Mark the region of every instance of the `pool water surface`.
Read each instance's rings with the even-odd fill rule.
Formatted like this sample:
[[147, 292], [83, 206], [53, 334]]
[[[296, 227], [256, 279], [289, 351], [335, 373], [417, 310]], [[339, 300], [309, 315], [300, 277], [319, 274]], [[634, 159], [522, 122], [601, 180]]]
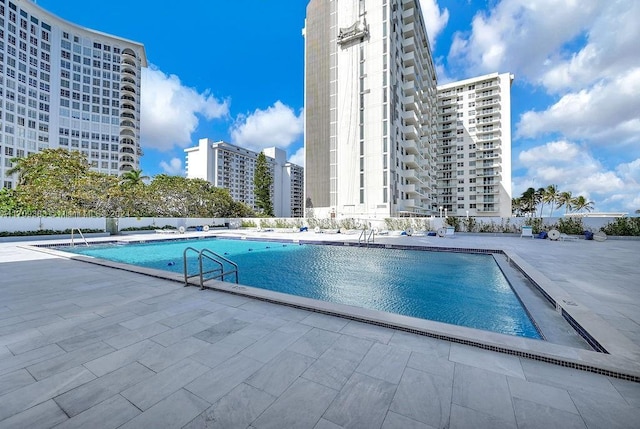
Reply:
[[[346, 246], [303, 244], [283, 242], [223, 239], [215, 239], [179, 240], [121, 245], [103, 245], [60, 249], [104, 259], [179, 273], [183, 272], [183, 253], [186, 246], [199, 249], [207, 248], [237, 263], [239, 267], [239, 283], [250, 286], [304, 297], [398, 314], [523, 337], [541, 339], [540, 335], [492, 255]], [[189, 273], [197, 272], [197, 258], [191, 254]]]

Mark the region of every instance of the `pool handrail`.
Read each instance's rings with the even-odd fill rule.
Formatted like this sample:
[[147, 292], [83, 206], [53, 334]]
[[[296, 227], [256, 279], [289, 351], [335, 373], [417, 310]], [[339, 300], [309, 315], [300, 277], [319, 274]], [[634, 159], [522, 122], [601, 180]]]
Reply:
[[[239, 283], [238, 274], [238, 265], [232, 261], [208, 249], [199, 250], [192, 247], [186, 247], [183, 253], [183, 261], [185, 282], [185, 286], [189, 286], [189, 278], [198, 276], [201, 290], [205, 288], [204, 283], [208, 280], [220, 278], [221, 281], [225, 281], [225, 276], [231, 274], [235, 274], [235, 283]], [[198, 256], [199, 271], [197, 274], [189, 275], [187, 263], [187, 253], [190, 251], [197, 252]], [[218, 268], [206, 271], [204, 271], [203, 262], [204, 257], [205, 258], [217, 264]], [[230, 271], [224, 271], [224, 261], [233, 267]], [[208, 278], [204, 276], [212, 273], [216, 274]]]

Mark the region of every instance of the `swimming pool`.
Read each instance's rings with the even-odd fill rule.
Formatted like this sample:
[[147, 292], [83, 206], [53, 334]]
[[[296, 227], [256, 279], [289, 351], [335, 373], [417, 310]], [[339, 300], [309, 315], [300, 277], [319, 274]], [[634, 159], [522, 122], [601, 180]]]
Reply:
[[[64, 248], [63, 250], [109, 260], [179, 273], [183, 270], [182, 255], [185, 247], [207, 248], [236, 262], [239, 267], [239, 283], [246, 285], [331, 302], [350, 305], [452, 324], [530, 338], [542, 338], [495, 261], [493, 255], [347, 246], [323, 245], [213, 238], [198, 240], [179, 240], [121, 245], [100, 245], [88, 247]], [[196, 259], [192, 258], [190, 272], [195, 272]]]

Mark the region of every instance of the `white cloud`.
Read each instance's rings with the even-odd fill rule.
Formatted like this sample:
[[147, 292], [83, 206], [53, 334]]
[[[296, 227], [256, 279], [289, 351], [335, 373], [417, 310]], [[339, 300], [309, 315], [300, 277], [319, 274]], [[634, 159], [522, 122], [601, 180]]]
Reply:
[[174, 157], [168, 163], [165, 161], [161, 161], [159, 165], [162, 168], [163, 172], [169, 175], [184, 175], [185, 173], [182, 167], [182, 160]]
[[230, 130], [231, 139], [233, 143], [251, 150], [259, 151], [265, 148], [274, 146], [279, 148], [284, 149], [300, 138], [303, 132], [303, 111], [297, 116], [291, 107], [285, 105], [280, 101], [276, 101], [273, 105], [264, 110], [257, 109], [252, 113], [248, 115], [239, 115], [234, 124]]
[[227, 117], [229, 110], [228, 101], [219, 101], [207, 91], [199, 93], [194, 89], [183, 86], [179, 78], [174, 75], [167, 75], [153, 66], [151, 66], [142, 70], [141, 125], [141, 143], [144, 148], [149, 148], [165, 151], [171, 150], [174, 146], [183, 147], [190, 145], [192, 141], [191, 136], [197, 127], [201, 116], [208, 120]]
[[604, 146], [611, 150], [625, 148], [633, 156], [640, 156], [640, 117], [638, 113], [640, 109], [640, 67], [630, 70], [608, 82], [601, 82], [590, 88], [564, 95], [554, 104], [543, 111], [529, 111], [524, 113], [516, 127], [516, 135], [522, 137], [534, 137], [550, 133], [558, 132], [569, 138], [586, 141]]
[[304, 167], [305, 165], [305, 155], [304, 146], [298, 149], [294, 154], [290, 156], [289, 161], [293, 163], [294, 164]]
[[420, 0], [420, 4], [427, 32], [432, 49], [435, 47], [437, 37], [446, 26], [449, 19], [449, 11], [445, 8], [441, 11], [437, 3], [437, 0]]
[[594, 200], [596, 211], [628, 211], [633, 209], [634, 200], [640, 199], [640, 159], [619, 165], [613, 170], [608, 169], [600, 163], [586, 147], [564, 140], [552, 142], [520, 152], [518, 159], [520, 166], [526, 169], [526, 174], [520, 177], [514, 178], [513, 184], [514, 196], [518, 196], [529, 187], [539, 188], [554, 184], [558, 186], [559, 191], [570, 191], [575, 196], [582, 195], [589, 200]]
[[618, 76], [626, 73], [627, 69], [640, 67], [640, 56], [638, 52], [638, 40], [640, 40], [640, 26], [637, 21], [640, 16], [640, 2], [633, 0], [620, 0], [622, 1], [606, 2], [606, 7], [601, 8], [599, 14], [595, 16], [586, 33], [587, 42], [578, 52], [574, 52], [569, 55], [560, 55], [558, 59], [550, 62], [541, 79], [542, 84], [551, 91], [561, 91], [566, 88], [574, 89], [580, 88], [611, 76]]
[[454, 37], [449, 54], [449, 61], [465, 64], [469, 74], [474, 75], [495, 72], [511, 72], [528, 80], [537, 83], [544, 70], [556, 61], [567, 47], [585, 32], [593, 22], [611, 2], [607, 0], [592, 1], [566, 0], [501, 0], [488, 12], [478, 12], [473, 18], [471, 31], [467, 33], [458, 32]]

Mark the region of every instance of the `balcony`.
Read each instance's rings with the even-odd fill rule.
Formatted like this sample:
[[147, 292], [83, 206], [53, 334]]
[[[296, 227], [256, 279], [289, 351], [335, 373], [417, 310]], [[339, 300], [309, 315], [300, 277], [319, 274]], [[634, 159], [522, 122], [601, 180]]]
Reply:
[[403, 128], [402, 126], [402, 131], [406, 140], [416, 140], [419, 138], [417, 130], [415, 126], [404, 126]]
[[420, 168], [420, 158], [417, 156], [413, 154], [409, 155], [404, 155], [403, 160], [406, 166], [410, 167], [411, 168]]
[[405, 53], [409, 52], [413, 52], [415, 48], [415, 42], [414, 37], [408, 37], [403, 40], [403, 50]]
[[499, 193], [498, 187], [490, 186], [483, 186], [482, 189], [478, 188], [477, 188], [476, 192], [478, 195], [497, 194]]
[[403, 146], [405, 150], [406, 153], [411, 154], [419, 154], [419, 148], [415, 140], [409, 139], [404, 142]]
[[492, 81], [484, 82], [480, 84], [476, 85], [476, 92], [482, 92], [485, 90], [490, 89], [494, 89], [499, 87], [498, 81], [494, 80]]
[[500, 176], [500, 172], [499, 171], [489, 170], [477, 170], [476, 176], [479, 177], [498, 177]]
[[419, 121], [418, 116], [415, 111], [411, 110], [407, 110], [409, 111], [403, 111], [402, 113], [402, 117], [405, 122], [405, 123], [409, 123], [415, 125], [419, 125]]

